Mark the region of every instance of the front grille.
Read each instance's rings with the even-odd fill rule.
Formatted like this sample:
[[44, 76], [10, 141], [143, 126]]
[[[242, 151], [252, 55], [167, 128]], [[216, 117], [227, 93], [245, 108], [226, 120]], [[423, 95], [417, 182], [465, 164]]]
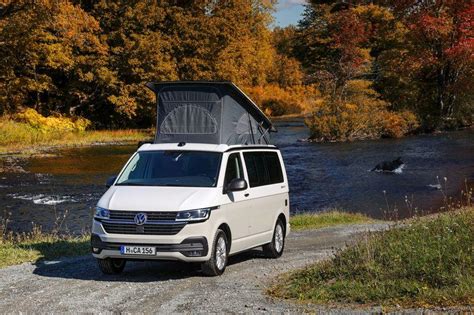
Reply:
[[151, 224], [147, 223], [143, 225], [138, 225], [130, 223], [123, 223], [115, 222], [111, 221], [102, 221], [102, 225], [107, 233], [118, 234], [128, 234], [151, 235], [174, 235], [180, 232], [186, 224], [185, 222], [181, 223], [181, 222], [174, 224], [163, 224], [155, 223]]
[[140, 213], [144, 213], [146, 214], [149, 221], [174, 221], [176, 217], [177, 213], [178, 212], [150, 212], [142, 211], [144, 212], [138, 211], [128, 211], [110, 210], [110, 219], [113, 220], [125, 220], [133, 222], [136, 214]]
[[[186, 224], [186, 222], [175, 222], [177, 212], [151, 212], [129, 211], [110, 210], [110, 219], [102, 220], [102, 224], [106, 233], [117, 234], [127, 234], [150, 235], [174, 235], [180, 232]], [[134, 219], [137, 213], [146, 213], [148, 222], [143, 225], [136, 225]]]

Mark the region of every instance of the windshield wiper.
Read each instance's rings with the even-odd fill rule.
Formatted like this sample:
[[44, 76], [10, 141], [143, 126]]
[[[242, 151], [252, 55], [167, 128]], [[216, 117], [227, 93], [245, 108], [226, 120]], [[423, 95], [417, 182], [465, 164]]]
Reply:
[[132, 186], [146, 186], [145, 184], [141, 183], [129, 183], [123, 182], [125, 183], [120, 183], [115, 185]]

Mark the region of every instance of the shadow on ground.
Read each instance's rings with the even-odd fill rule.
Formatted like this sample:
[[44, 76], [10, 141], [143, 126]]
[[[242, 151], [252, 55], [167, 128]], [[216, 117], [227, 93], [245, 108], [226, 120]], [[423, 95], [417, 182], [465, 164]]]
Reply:
[[[99, 269], [95, 260], [92, 256], [80, 256], [82, 257], [60, 259], [56, 261], [40, 261], [35, 264], [36, 267], [33, 273], [40, 276], [55, 278], [72, 279], [90, 281], [98, 281], [139, 282], [151, 282], [190, 278], [191, 277], [205, 277], [201, 272], [200, 263], [187, 263], [176, 261], [128, 261], [124, 271], [119, 275], [104, 275]], [[248, 260], [257, 259], [266, 259], [262, 251], [256, 249], [230, 257], [228, 263], [228, 267], [234, 265], [243, 263]]]

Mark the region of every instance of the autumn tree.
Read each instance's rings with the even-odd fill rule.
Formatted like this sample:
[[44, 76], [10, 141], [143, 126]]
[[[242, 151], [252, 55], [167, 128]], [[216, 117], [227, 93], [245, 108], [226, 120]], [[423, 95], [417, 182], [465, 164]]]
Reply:
[[376, 1], [356, 0], [347, 2], [311, 0], [299, 26], [293, 51], [302, 63], [309, 78], [320, 85], [329, 95], [342, 94], [346, 89], [342, 88], [353, 79], [370, 81], [379, 98], [385, 101], [390, 109], [400, 111], [413, 110], [422, 119], [425, 130], [472, 124], [474, 111], [472, 103], [473, 95], [473, 2], [467, 0], [455, 1], [420, 1], [410, 0], [390, 1], [380, 0]]
[[401, 112], [393, 112], [394, 108], [378, 90], [381, 70], [379, 58], [386, 51], [398, 48], [403, 44], [403, 37], [406, 32], [405, 28], [388, 8], [369, 1], [340, 2], [336, 1], [314, 1], [310, 2], [295, 34], [293, 53], [302, 63], [308, 79], [318, 85], [322, 93], [322, 99], [314, 105], [312, 116], [306, 121], [312, 132], [312, 137], [319, 140], [351, 140], [361, 138], [373, 138], [383, 136], [399, 137], [414, 130], [418, 126], [416, 116], [405, 109]]
[[97, 35], [99, 30], [99, 23], [80, 8], [66, 1], [41, 0], [43, 1], [14, 1], [5, 3], [1, 8], [0, 15], [0, 76], [0, 108], [2, 112], [13, 112], [23, 106], [32, 107], [46, 114], [58, 112], [74, 115], [90, 113], [95, 100], [94, 88], [90, 85], [93, 81], [99, 86], [105, 79], [100, 73], [105, 63], [104, 58], [107, 53], [107, 48], [100, 41]]
[[145, 87], [145, 83], [154, 80], [171, 80], [178, 79], [177, 68], [172, 51], [171, 40], [161, 31], [164, 26], [167, 13], [163, 5], [156, 1], [121, 1], [117, 1], [79, 2], [79, 4], [100, 22], [101, 37], [109, 49], [107, 60], [106, 72], [110, 75], [110, 80], [101, 89], [101, 102], [112, 108], [120, 116], [111, 122], [116, 126], [125, 127], [149, 126], [155, 122], [156, 110], [154, 102], [154, 94]]
[[[435, 0], [437, 1], [397, 1], [391, 5], [393, 12], [407, 27], [405, 46], [401, 49], [388, 53], [382, 60], [386, 67], [385, 78], [388, 82], [384, 90], [389, 91], [393, 86], [398, 87], [404, 85], [405, 95], [411, 106], [425, 118], [425, 128], [432, 129], [451, 127], [462, 125], [472, 124], [474, 120], [474, 106], [472, 101], [474, 97], [474, 5], [470, 0], [448, 1]], [[388, 95], [393, 103], [399, 103], [397, 95]]]
[[153, 117], [153, 96], [144, 86], [145, 82], [155, 80], [230, 80], [244, 87], [250, 87], [278, 81], [287, 84], [301, 83], [301, 73], [298, 62], [277, 54], [272, 44], [272, 34], [269, 28], [273, 2], [247, 0], [219, 1], [174, 1], [164, 2], [128, 1], [115, 0], [111, 1], [77, 1], [82, 7], [100, 21], [101, 31], [110, 49], [109, 67], [117, 77], [117, 83], [109, 87], [110, 93], [106, 99], [114, 104], [116, 109], [137, 121], [141, 117]]

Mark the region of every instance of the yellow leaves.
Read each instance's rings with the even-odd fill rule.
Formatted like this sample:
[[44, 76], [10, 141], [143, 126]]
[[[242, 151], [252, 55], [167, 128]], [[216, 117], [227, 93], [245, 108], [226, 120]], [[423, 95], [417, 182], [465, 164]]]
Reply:
[[40, 114], [35, 110], [31, 108], [29, 108], [24, 111], [15, 115], [16, 120], [29, 124], [32, 127], [39, 130], [43, 133], [56, 132], [74, 132], [83, 131], [92, 124], [90, 121], [84, 118], [79, 117], [77, 118], [68, 118], [60, 116], [56, 117], [51, 116], [45, 117]]
[[72, 52], [70, 48], [59, 43], [44, 45], [45, 55], [45, 65], [53, 69], [58, 69], [69, 70], [73, 67], [74, 63], [74, 58]]
[[272, 66], [275, 60], [275, 52], [273, 47], [271, 46], [269, 34], [260, 34], [257, 36], [250, 34], [236, 35], [222, 50], [221, 50], [213, 61], [216, 71], [216, 77], [222, 79], [232, 81], [240, 85], [250, 86], [263, 84], [267, 82], [267, 75], [268, 71]]
[[303, 82], [303, 78], [304, 74], [301, 68], [301, 64], [296, 59], [288, 57], [287, 56], [278, 54], [276, 55], [272, 64], [269, 71], [267, 81], [278, 83], [279, 85], [284, 87], [301, 85]]
[[249, 93], [252, 99], [263, 109], [266, 114], [274, 116], [278, 116], [290, 114], [295, 114], [303, 112], [308, 112], [317, 105], [316, 104], [321, 101], [319, 92], [313, 85], [299, 85], [283, 88], [277, 85], [271, 84], [244, 88], [245, 92]]
[[345, 105], [345, 109], [349, 111], [356, 111], [358, 108], [359, 107], [355, 104], [347, 103]]
[[353, 7], [352, 11], [356, 13], [360, 16], [371, 19], [372, 20], [380, 22], [384, 22], [394, 20], [394, 18], [393, 14], [388, 8], [373, 4], [369, 4], [367, 5], [361, 5]]
[[344, 94], [342, 98], [326, 98], [315, 107], [311, 117], [306, 121], [311, 131], [311, 137], [316, 140], [323, 141], [351, 141], [357, 139], [376, 138], [381, 136], [396, 137], [400, 137], [418, 128], [418, 121], [416, 116], [412, 113], [407, 111], [400, 113], [389, 111], [387, 103], [379, 98], [378, 93], [371, 88], [371, 82], [366, 80], [352, 80], [347, 82]]
[[92, 72], [88, 72], [83, 75], [83, 80], [87, 82], [92, 82], [94, 78], [94, 74]]
[[398, 112], [387, 112], [383, 113], [382, 126], [382, 133], [386, 136], [394, 138], [398, 138], [403, 136], [415, 130], [419, 127], [419, 122], [415, 114], [409, 111]]
[[120, 95], [112, 95], [107, 98], [109, 102], [111, 102], [115, 107], [117, 112], [125, 115], [126, 117], [131, 118], [135, 116], [138, 105], [135, 97], [132, 96], [131, 93], [134, 89], [134, 87], [130, 85], [126, 85], [120, 89]]

